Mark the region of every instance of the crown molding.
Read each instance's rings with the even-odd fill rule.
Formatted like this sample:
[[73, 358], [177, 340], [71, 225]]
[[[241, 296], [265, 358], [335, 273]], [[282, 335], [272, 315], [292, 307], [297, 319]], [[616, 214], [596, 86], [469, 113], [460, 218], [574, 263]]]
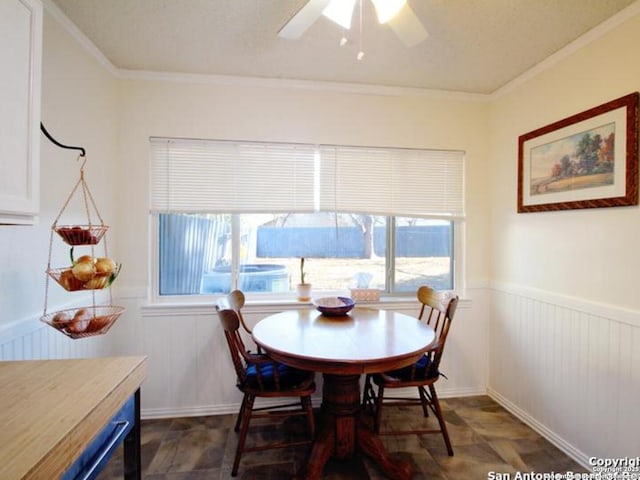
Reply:
[[548, 57], [495, 91], [488, 96], [488, 100], [493, 101], [506, 95], [535, 77], [564, 60], [583, 48], [607, 34], [630, 19], [640, 14], [640, 0], [638, 0], [616, 14], [579, 37], [575, 40]]
[[102, 52], [98, 48], [66, 15], [52, 0], [42, 0], [46, 12], [52, 16], [78, 43], [85, 50], [99, 62], [108, 72], [117, 77], [118, 76], [118, 70]]
[[239, 76], [204, 74], [195, 74], [164, 72], [132, 70], [118, 69], [118, 76], [123, 79], [130, 80], [157, 81], [183, 83], [213, 84], [217, 85], [264, 88], [278, 88], [298, 90], [309, 90], [342, 93], [382, 96], [417, 97], [427, 97], [470, 102], [485, 102], [489, 99], [489, 95], [432, 89], [339, 82], [302, 80], [296, 79]]

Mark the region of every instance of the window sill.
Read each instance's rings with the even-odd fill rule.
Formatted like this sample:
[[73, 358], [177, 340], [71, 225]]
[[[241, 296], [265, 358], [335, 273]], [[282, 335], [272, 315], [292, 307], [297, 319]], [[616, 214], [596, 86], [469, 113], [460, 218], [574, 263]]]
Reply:
[[[209, 316], [215, 312], [215, 300], [206, 299], [207, 301], [174, 302], [158, 303], [151, 303], [141, 306], [142, 317], [186, 315], [204, 315]], [[267, 315], [280, 312], [285, 310], [309, 308], [313, 306], [312, 302], [300, 302], [296, 300], [280, 299], [248, 299], [243, 310], [245, 314], [258, 314]], [[392, 309], [396, 310], [403, 309], [417, 310], [419, 305], [414, 295], [404, 296], [386, 296], [375, 302], [359, 302], [356, 306], [379, 309]], [[471, 299], [461, 299], [458, 308], [471, 308]]]

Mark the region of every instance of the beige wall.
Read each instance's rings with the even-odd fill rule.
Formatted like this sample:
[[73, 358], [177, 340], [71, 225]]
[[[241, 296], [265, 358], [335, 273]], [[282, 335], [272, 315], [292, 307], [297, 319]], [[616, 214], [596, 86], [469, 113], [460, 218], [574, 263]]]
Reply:
[[[149, 162], [149, 136], [166, 136], [454, 149], [467, 151], [467, 206], [466, 245], [467, 273], [473, 287], [486, 281], [488, 268], [486, 249], [488, 201], [485, 194], [484, 161], [487, 149], [487, 103], [443, 97], [375, 95], [273, 87], [217, 85], [209, 83], [119, 79], [101, 65], [58, 21], [45, 14], [42, 119], [52, 134], [62, 142], [87, 148], [86, 179], [109, 229], [109, 254], [124, 265], [114, 289], [115, 303], [128, 309], [106, 336], [73, 341], [37, 322], [44, 298], [44, 271], [47, 261], [50, 226], [79, 176], [76, 153], [60, 149], [42, 140], [42, 222], [36, 227], [9, 227], [0, 229], [0, 244], [4, 262], [17, 267], [0, 271], [0, 283], [10, 286], [0, 305], [9, 314], [0, 320], [0, 359], [53, 358], [107, 354], [149, 354], [150, 374], [143, 388], [143, 410], [151, 415], [227, 412], [238, 409], [232, 369], [223, 367], [228, 361], [213, 314], [209, 307], [148, 308], [150, 242], [148, 204]], [[460, 335], [452, 335], [451, 352], [457, 352], [448, 369], [457, 378], [448, 385], [450, 394], [482, 393], [486, 377], [486, 344], [484, 340], [486, 305], [478, 289], [477, 298], [460, 309]], [[52, 283], [49, 290], [49, 310], [90, 302], [90, 296], [80, 292], [68, 293]], [[68, 248], [54, 238], [53, 266], [66, 266]], [[65, 212], [64, 223], [84, 223], [83, 204], [73, 205]], [[258, 306], [247, 314], [256, 321], [266, 312]], [[396, 307], [416, 311], [411, 301]], [[7, 327], [12, 320], [26, 328]]]
[[[143, 407], [149, 415], [224, 413], [237, 409], [238, 396], [232, 387], [234, 380], [220, 327], [210, 307], [148, 307], [145, 295], [150, 284], [149, 261], [151, 257], [148, 206], [149, 136], [278, 141], [357, 145], [415, 147], [465, 150], [467, 154], [467, 189], [466, 261], [469, 283], [476, 284], [486, 281], [488, 268], [487, 245], [488, 202], [485, 193], [486, 179], [484, 164], [487, 146], [486, 103], [436, 98], [369, 95], [271, 87], [227, 86], [211, 84], [140, 80], [123, 81], [123, 99], [119, 138], [123, 171], [119, 178], [119, 240], [125, 269], [118, 280], [118, 296], [126, 296], [127, 313], [110, 333], [118, 354], [144, 353], [149, 356], [149, 377], [144, 388]], [[483, 392], [486, 381], [486, 303], [481, 292], [475, 292], [477, 297], [460, 308], [458, 332], [451, 333], [450, 350], [454, 356], [447, 371], [457, 378], [445, 387], [451, 396]], [[253, 305], [246, 310], [247, 317], [254, 321], [285, 307]], [[392, 307], [416, 313], [418, 305], [410, 301]]]
[[136, 287], [148, 286], [148, 218], [149, 136], [160, 136], [263, 141], [275, 141], [356, 145], [411, 147], [466, 150], [467, 154], [467, 276], [473, 282], [486, 279], [488, 266], [486, 247], [488, 205], [485, 190], [487, 177], [484, 169], [487, 145], [486, 103], [422, 97], [404, 97], [338, 93], [265, 87], [226, 86], [196, 83], [175, 83], [164, 81], [126, 81], [123, 85], [124, 96], [120, 136], [124, 174], [120, 176], [121, 208], [119, 217], [124, 223], [120, 231], [121, 242], [135, 247], [124, 251], [127, 268], [120, 283]]
[[[115, 202], [118, 182], [115, 176], [117, 163], [118, 81], [79, 46], [59, 24], [45, 12], [43, 38], [42, 121], [50, 133], [63, 144], [84, 146], [87, 150], [86, 179], [105, 223], [117, 229]], [[41, 200], [39, 222], [36, 226], [0, 226], [0, 345], [5, 334], [9, 335], [14, 327], [21, 328], [22, 324], [37, 325], [36, 319], [42, 314], [45, 295], [45, 275], [48, 259], [50, 228], [79, 177], [78, 152], [58, 148], [41, 136]], [[91, 301], [91, 297], [80, 292], [68, 293], [52, 281], [49, 288], [49, 311]], [[57, 224], [87, 222], [81, 197], [73, 197], [79, 201], [72, 201]], [[55, 268], [69, 265], [69, 248], [56, 235], [53, 240], [51, 266]], [[30, 345], [29, 350], [33, 356], [46, 356], [47, 352]], [[54, 334], [64, 340], [62, 335], [52, 330]], [[93, 223], [99, 222], [93, 214]]]
[[640, 67], [634, 47], [640, 40], [640, 16], [636, 16], [615, 30], [491, 104], [490, 127], [492, 144], [490, 162], [493, 179], [490, 190], [492, 216], [493, 280], [563, 294], [601, 303], [638, 310], [640, 306], [637, 273], [640, 269], [640, 255], [636, 254], [640, 230], [640, 210], [637, 206], [629, 207], [520, 214], [516, 214], [518, 136], [535, 129], [640, 89]]
[[518, 136], [535, 129], [640, 89], [640, 67], [635, 46], [640, 43], [640, 14], [623, 24], [492, 103], [490, 107], [490, 166], [493, 176], [489, 190], [491, 198], [492, 291], [489, 318], [489, 393], [585, 465], [591, 456], [616, 458], [640, 452], [640, 440], [631, 427], [637, 420], [637, 406], [640, 401], [640, 303], [638, 242], [640, 238], [640, 210], [639, 206], [516, 214]]
[[[66, 144], [84, 146], [87, 151], [86, 178], [105, 222], [111, 227], [108, 238], [109, 253], [125, 265], [115, 288], [123, 296], [145, 294], [150, 282], [149, 264], [148, 193], [148, 137], [152, 135], [206, 138], [260, 140], [459, 149], [467, 152], [467, 201], [467, 277], [472, 284], [487, 280], [487, 199], [484, 193], [484, 164], [487, 146], [486, 103], [442, 98], [390, 96], [340, 93], [267, 87], [220, 86], [211, 84], [120, 80], [95, 60], [57, 20], [45, 11], [44, 26], [42, 120], [54, 137]], [[0, 230], [0, 311], [0, 327], [37, 318], [43, 306], [50, 227], [79, 176], [79, 165], [76, 152], [57, 148], [42, 137], [40, 223], [34, 227], [3, 226]], [[49, 290], [50, 307], [58, 308], [83, 301], [83, 293], [68, 294], [54, 283]], [[79, 223], [85, 221], [82, 204], [72, 203], [58, 223]], [[66, 266], [68, 251], [55, 241], [51, 266]]]

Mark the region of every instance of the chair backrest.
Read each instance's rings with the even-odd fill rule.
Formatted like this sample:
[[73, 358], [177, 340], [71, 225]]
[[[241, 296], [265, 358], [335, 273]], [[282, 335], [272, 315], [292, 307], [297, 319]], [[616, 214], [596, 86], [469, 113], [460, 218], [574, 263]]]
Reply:
[[[252, 334], [252, 330], [248, 326], [243, 317], [242, 310], [245, 304], [245, 296], [243, 292], [239, 290], [234, 290], [225, 297], [218, 299], [217, 304], [217, 308], [221, 310], [228, 309], [234, 310], [237, 314], [240, 323], [245, 331], [250, 335]], [[258, 354], [262, 354], [262, 350], [258, 344], [256, 348]]]
[[420, 312], [418, 318], [424, 321], [434, 329], [436, 334], [436, 343], [429, 353], [431, 362], [434, 368], [438, 369], [452, 320], [455, 314], [459, 298], [454, 292], [437, 291], [427, 286], [421, 286], [417, 292], [417, 297], [421, 304]]
[[225, 297], [219, 299], [217, 304], [219, 309], [230, 309], [234, 310], [237, 314], [240, 322], [243, 328], [247, 333], [251, 334], [252, 330], [248, 326], [245, 321], [242, 314], [242, 309], [245, 304], [245, 296], [243, 292], [239, 290], [234, 290]]
[[240, 323], [240, 319], [238, 314], [235, 310], [228, 308], [222, 308], [218, 305], [216, 308], [219, 318], [223, 327], [225, 336], [229, 349], [231, 357], [236, 373], [239, 385], [243, 385], [246, 380], [247, 373], [244, 365], [247, 360], [249, 355], [246, 349], [239, 331]]

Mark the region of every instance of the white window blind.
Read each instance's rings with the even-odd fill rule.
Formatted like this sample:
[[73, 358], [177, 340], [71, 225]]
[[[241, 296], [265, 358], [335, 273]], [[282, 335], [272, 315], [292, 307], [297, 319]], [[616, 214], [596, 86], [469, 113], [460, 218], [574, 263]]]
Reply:
[[314, 159], [315, 147], [311, 145], [174, 139], [151, 138], [151, 212], [207, 213], [270, 212], [312, 212], [314, 208]]
[[320, 209], [343, 212], [359, 212], [372, 214], [425, 217], [462, 217], [464, 213], [464, 152], [460, 151], [330, 146], [321, 146], [320, 151]]
[[[151, 138], [151, 212], [211, 213], [314, 212], [314, 198], [319, 198], [319, 210], [401, 216], [458, 218], [464, 216], [464, 151], [454, 151], [268, 143]], [[314, 157], [317, 153], [320, 167], [314, 168]]]

